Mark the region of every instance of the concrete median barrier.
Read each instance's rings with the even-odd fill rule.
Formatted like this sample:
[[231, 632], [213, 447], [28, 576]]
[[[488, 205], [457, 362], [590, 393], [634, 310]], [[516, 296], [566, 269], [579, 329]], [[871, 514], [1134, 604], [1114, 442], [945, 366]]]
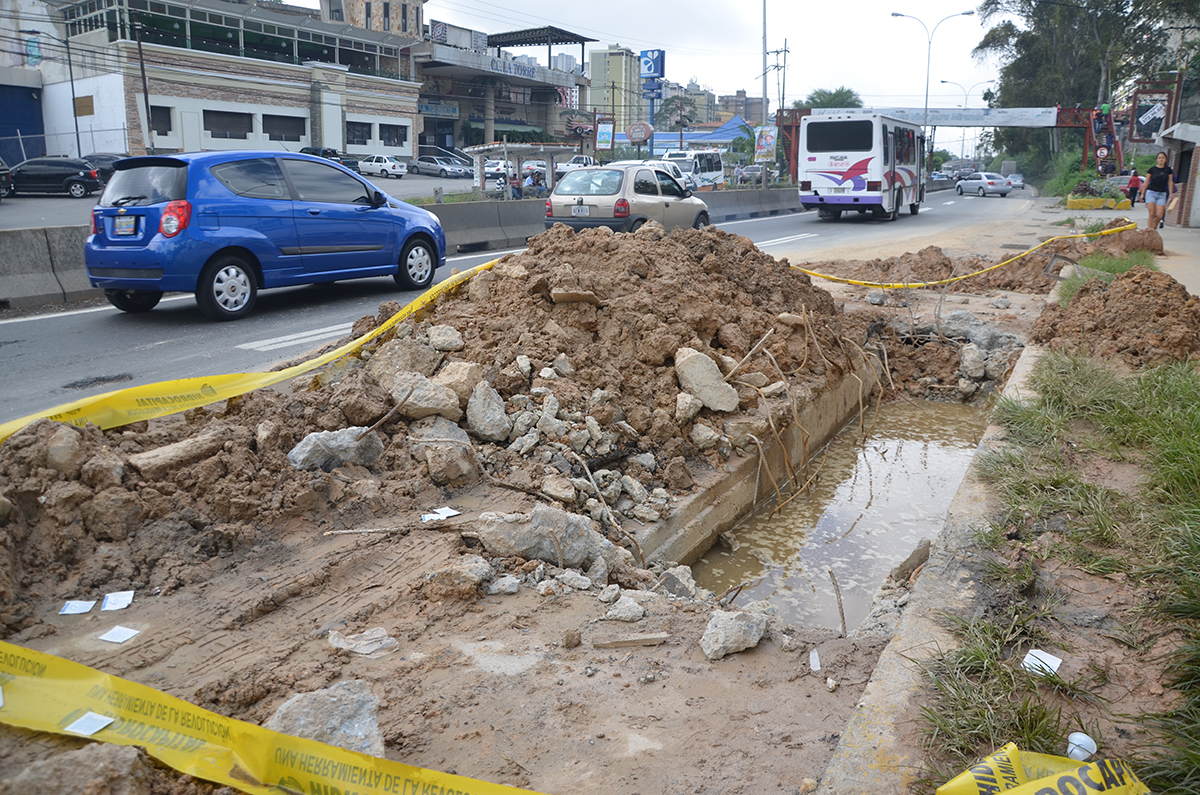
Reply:
[[19, 307], [78, 300], [102, 295], [102, 291], [92, 289], [88, 283], [84, 262], [84, 242], [88, 233], [87, 226], [0, 230], [0, 250], [5, 254], [0, 259], [0, 306]]
[[455, 254], [460, 246], [481, 247], [492, 245], [503, 245], [506, 238], [500, 222], [499, 208], [502, 203], [493, 201], [483, 201], [424, 206], [439, 218], [447, 239], [447, 254]]
[[501, 228], [504, 232], [508, 247], [524, 246], [527, 239], [544, 231], [545, 199], [529, 199], [525, 200], [498, 202]]

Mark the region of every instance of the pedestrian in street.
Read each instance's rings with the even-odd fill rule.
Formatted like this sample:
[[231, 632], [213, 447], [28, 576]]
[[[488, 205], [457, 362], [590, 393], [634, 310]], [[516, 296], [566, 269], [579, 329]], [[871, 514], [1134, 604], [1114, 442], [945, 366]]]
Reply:
[[1126, 194], [1131, 203], [1131, 207], [1136, 204], [1137, 198], [1142, 181], [1135, 168], [1131, 172]]
[[735, 178], [736, 184], [740, 186], [744, 183], [744, 171], [742, 166], [740, 163], [735, 166]]
[[1167, 164], [1167, 153], [1161, 150], [1156, 157], [1156, 165], [1148, 170], [1141, 192], [1142, 199], [1146, 204], [1148, 212], [1149, 228], [1163, 228], [1165, 212], [1169, 201], [1176, 191], [1173, 170]]

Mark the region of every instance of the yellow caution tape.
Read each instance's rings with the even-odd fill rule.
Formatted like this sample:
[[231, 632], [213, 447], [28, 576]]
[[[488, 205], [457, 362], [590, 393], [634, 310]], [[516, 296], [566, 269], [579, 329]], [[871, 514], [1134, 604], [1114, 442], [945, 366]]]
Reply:
[[1086, 763], [1065, 757], [1020, 751], [1014, 743], [1009, 743], [993, 755], [981, 761], [936, 790], [936, 795], [994, 795], [1000, 791], [1014, 795], [1082, 795], [1086, 793], [1107, 793], [1111, 795], [1146, 795], [1150, 792], [1125, 761], [1109, 759]]
[[360, 349], [363, 345], [431, 304], [444, 294], [456, 288], [481, 271], [493, 267], [496, 259], [452, 276], [433, 287], [369, 333], [317, 358], [277, 372], [228, 374], [172, 380], [108, 392], [51, 408], [0, 425], [0, 443], [34, 420], [43, 418], [70, 423], [78, 427], [92, 424], [103, 429], [117, 427], [138, 421], [172, 414], [234, 397], [302, 375]]
[[810, 276], [840, 283], [864, 286], [882, 289], [920, 288], [944, 285], [967, 279], [1003, 267], [1031, 254], [1052, 241], [1112, 234], [1137, 228], [1137, 222], [1129, 222], [1127, 225], [1094, 233], [1085, 233], [1052, 237], [1032, 248], [1018, 255], [993, 266], [971, 273], [941, 280], [918, 283], [882, 283], [851, 279], [823, 274], [793, 265], [792, 267]]
[[312, 795], [511, 795], [530, 791], [419, 768], [280, 733], [214, 713], [156, 690], [53, 656], [0, 641], [0, 689], [3, 695], [0, 722], [28, 729], [78, 737], [78, 732], [66, 729], [91, 713], [113, 721], [89, 737], [98, 741], [145, 748], [148, 754], [180, 772], [256, 795]]

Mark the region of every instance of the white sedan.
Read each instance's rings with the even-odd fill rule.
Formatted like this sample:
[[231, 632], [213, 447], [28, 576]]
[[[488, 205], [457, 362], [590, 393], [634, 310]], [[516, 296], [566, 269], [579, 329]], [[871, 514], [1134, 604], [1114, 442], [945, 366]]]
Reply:
[[391, 156], [379, 155], [370, 155], [359, 159], [360, 172], [366, 175], [377, 175], [384, 178], [389, 177], [402, 178], [407, 172], [406, 164]]

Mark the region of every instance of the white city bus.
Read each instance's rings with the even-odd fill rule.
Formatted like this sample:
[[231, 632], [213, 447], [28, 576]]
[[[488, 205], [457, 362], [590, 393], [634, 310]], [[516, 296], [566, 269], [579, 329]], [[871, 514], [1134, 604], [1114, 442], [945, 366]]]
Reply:
[[923, 134], [920, 126], [885, 116], [866, 112], [803, 117], [801, 124], [798, 164], [799, 198], [805, 209], [815, 208], [822, 219], [838, 219], [844, 211], [871, 212], [875, 217], [894, 220], [906, 203], [911, 214], [916, 215], [924, 198]]
[[673, 163], [685, 174], [691, 174], [697, 184], [697, 190], [704, 191], [722, 189], [725, 184], [724, 170], [719, 150], [685, 150], [669, 151], [660, 158]]

